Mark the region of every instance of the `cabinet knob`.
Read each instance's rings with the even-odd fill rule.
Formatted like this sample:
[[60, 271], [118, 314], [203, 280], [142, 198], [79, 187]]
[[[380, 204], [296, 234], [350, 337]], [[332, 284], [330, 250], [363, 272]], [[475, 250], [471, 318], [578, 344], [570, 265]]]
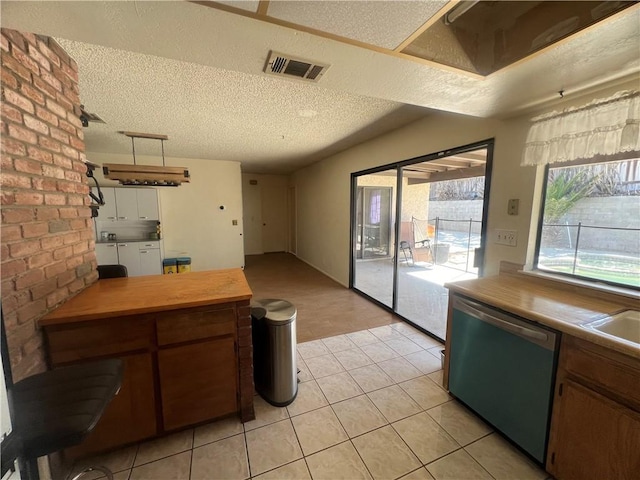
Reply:
[[148, 217], [146, 216], [140, 216], [139, 219], [148, 219]]

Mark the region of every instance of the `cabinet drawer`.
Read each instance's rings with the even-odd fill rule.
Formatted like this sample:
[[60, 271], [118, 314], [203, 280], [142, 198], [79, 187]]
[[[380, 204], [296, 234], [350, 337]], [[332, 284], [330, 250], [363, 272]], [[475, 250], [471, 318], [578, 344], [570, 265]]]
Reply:
[[225, 335], [234, 335], [236, 330], [236, 319], [235, 308], [220, 308], [205, 307], [165, 313], [157, 318], [157, 339], [160, 346]]
[[631, 357], [610, 350], [603, 347], [568, 336], [564, 336], [563, 341], [560, 360], [560, 366], [569, 373], [585, 380], [590, 383], [604, 388], [627, 403], [631, 402], [640, 411], [640, 373], [640, 361]]
[[150, 349], [154, 342], [152, 318], [147, 317], [126, 317], [118, 319], [112, 319], [67, 325], [60, 327], [45, 327], [45, 333], [52, 366], [103, 356], [115, 356], [124, 353]]
[[142, 242], [139, 242], [138, 245], [140, 250], [155, 249], [159, 249], [160, 247], [159, 241], [146, 241]]

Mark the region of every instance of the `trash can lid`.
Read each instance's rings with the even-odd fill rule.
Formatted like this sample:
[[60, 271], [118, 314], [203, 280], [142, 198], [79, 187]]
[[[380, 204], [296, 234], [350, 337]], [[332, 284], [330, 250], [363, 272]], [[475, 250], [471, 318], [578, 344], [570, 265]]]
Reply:
[[289, 323], [295, 319], [297, 311], [295, 307], [290, 302], [279, 299], [261, 299], [252, 303], [252, 307], [263, 307], [266, 311], [265, 319], [272, 323], [282, 323], [284, 324]]

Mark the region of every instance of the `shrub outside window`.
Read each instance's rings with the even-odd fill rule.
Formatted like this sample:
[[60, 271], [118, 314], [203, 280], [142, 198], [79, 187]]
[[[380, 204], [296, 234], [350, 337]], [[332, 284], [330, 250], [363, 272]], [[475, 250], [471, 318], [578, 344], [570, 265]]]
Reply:
[[594, 281], [640, 289], [640, 159], [609, 161], [599, 163], [577, 163], [548, 165], [543, 210], [536, 253], [536, 268], [542, 270]]

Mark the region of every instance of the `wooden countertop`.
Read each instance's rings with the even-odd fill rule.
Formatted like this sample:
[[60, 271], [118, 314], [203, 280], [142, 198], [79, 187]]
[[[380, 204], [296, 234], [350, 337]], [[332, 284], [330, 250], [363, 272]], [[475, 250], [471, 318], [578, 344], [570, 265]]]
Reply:
[[39, 321], [39, 326], [51, 326], [95, 319], [99, 319], [193, 307], [251, 299], [252, 292], [241, 269], [220, 270], [164, 275], [107, 279], [100, 280], [65, 303]]
[[501, 274], [496, 276], [450, 283], [444, 285], [452, 291], [458, 293], [565, 333], [635, 357], [640, 359], [640, 347], [630, 342], [616, 339], [596, 331], [584, 328], [580, 324], [606, 317], [631, 308], [627, 302], [620, 302], [606, 295], [600, 296], [596, 291], [572, 287], [566, 288], [558, 282], [537, 278], [523, 274]]

